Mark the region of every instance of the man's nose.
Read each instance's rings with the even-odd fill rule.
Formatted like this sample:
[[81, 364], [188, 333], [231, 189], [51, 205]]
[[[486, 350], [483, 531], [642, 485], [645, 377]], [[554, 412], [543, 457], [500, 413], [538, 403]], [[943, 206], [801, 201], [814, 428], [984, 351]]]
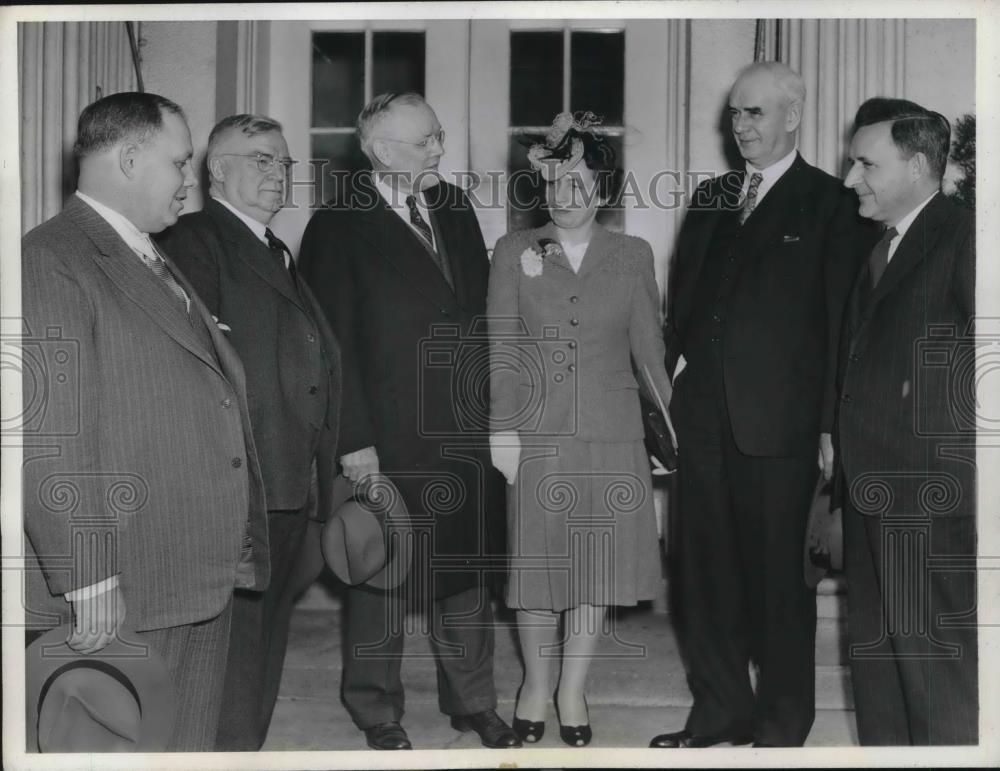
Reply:
[[856, 186], [860, 182], [861, 174], [857, 163], [851, 165], [845, 178], [843, 183], [845, 187], [852, 188]]
[[192, 163], [189, 160], [184, 167], [184, 187], [189, 188], [197, 186], [198, 182], [197, 177], [194, 171]]

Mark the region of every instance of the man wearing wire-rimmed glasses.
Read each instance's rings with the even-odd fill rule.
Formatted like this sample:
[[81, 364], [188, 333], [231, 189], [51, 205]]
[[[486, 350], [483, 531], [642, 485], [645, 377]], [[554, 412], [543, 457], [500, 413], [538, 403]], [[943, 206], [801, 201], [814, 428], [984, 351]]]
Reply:
[[291, 253], [268, 225], [284, 204], [292, 163], [280, 124], [267, 116], [243, 115], [228, 116], [216, 125], [209, 136], [207, 158], [211, 198], [202, 211], [184, 217], [165, 235], [162, 243], [194, 285], [244, 361], [254, 436], [261, 461], [268, 512], [271, 584], [263, 594], [235, 593], [224, 699], [216, 745], [218, 751], [258, 750], [265, 740], [280, 683], [294, 590], [291, 578], [303, 543], [309, 511], [316, 501], [316, 468], [334, 455], [340, 390], [340, 360], [338, 344], [311, 292], [298, 277]]

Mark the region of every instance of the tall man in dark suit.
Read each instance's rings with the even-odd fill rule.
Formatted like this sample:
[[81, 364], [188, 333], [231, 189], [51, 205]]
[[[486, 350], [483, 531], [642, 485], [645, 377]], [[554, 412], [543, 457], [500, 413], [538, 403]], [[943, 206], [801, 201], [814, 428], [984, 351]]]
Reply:
[[[733, 134], [747, 167], [707, 181], [696, 190], [678, 241], [666, 333], [668, 371], [676, 373], [672, 407], [679, 448], [679, 515], [675, 593], [680, 640], [694, 703], [684, 730], [654, 737], [651, 747], [701, 747], [721, 743], [797, 746], [805, 742], [814, 718], [815, 593], [803, 583], [802, 558], [809, 505], [817, 480], [817, 450], [829, 474], [838, 332], [843, 308], [858, 262], [858, 217], [838, 180], [807, 164], [794, 149], [806, 92], [800, 76], [780, 63], [756, 63], [741, 72], [729, 95]], [[752, 660], [760, 673], [755, 692], [747, 669]]]
[[860, 213], [885, 227], [859, 276], [848, 303], [841, 357], [841, 391], [837, 425], [841, 491], [844, 505], [845, 561], [848, 582], [850, 659], [859, 738], [862, 744], [976, 744], [978, 733], [976, 595], [976, 460], [975, 285], [975, 232], [972, 215], [939, 192], [949, 150], [950, 126], [943, 116], [905, 100], [877, 98], [865, 102], [857, 113], [850, 151], [852, 165], [844, 183], [858, 194]]
[[[383, 472], [401, 491], [417, 534], [416, 564], [406, 584], [413, 595], [430, 603], [431, 638], [438, 670], [439, 706], [459, 731], [476, 730], [486, 747], [512, 747], [520, 742], [495, 711], [496, 695], [493, 679], [493, 616], [484, 581], [484, 555], [502, 554], [503, 510], [502, 481], [490, 465], [487, 430], [488, 398], [478, 390], [484, 381], [473, 367], [488, 360], [485, 330], [472, 330], [473, 318], [485, 315], [489, 263], [475, 212], [463, 192], [439, 178], [437, 169], [445, 135], [433, 110], [417, 94], [384, 94], [372, 100], [358, 117], [358, 138], [375, 171], [358, 176], [330, 206], [316, 213], [304, 233], [300, 268], [319, 299], [341, 343], [345, 381], [339, 456], [345, 476], [358, 483]], [[347, 591], [342, 692], [347, 709], [373, 749], [409, 749], [411, 744], [400, 723], [404, 698], [400, 669], [403, 652], [402, 597], [359, 585]]]
[[324, 476], [333, 476], [340, 389], [339, 347], [319, 305], [304, 282], [297, 279], [292, 256], [268, 226], [284, 203], [290, 160], [280, 124], [267, 117], [242, 114], [224, 118], [210, 132], [207, 153], [211, 197], [202, 211], [185, 216], [164, 234], [161, 244], [175, 259], [210, 310], [229, 329], [227, 336], [242, 358], [247, 377], [250, 414], [264, 478], [270, 536], [271, 584], [264, 593], [235, 593], [226, 686], [216, 749], [221, 751], [258, 750], [264, 742], [277, 696], [285, 653], [294, 591], [290, 578], [302, 548], [310, 502], [315, 504], [316, 464], [319, 459]]
[[65, 615], [69, 600], [76, 623], [68, 645], [86, 654], [101, 650], [124, 628], [124, 640], [151, 646], [165, 659], [178, 698], [170, 750], [212, 750], [222, 697], [234, 587], [260, 591], [268, 584], [268, 550], [263, 488], [250, 426], [243, 366], [194, 290], [169, 257], [151, 243], [149, 236], [174, 223], [195, 180], [190, 164], [192, 146], [185, 118], [179, 106], [155, 94], [119, 93], [92, 103], [81, 114], [75, 150], [80, 166], [78, 189], [61, 213], [26, 235], [21, 254], [25, 320], [38, 342], [30, 348], [45, 357], [41, 371], [53, 374], [33, 426], [24, 471], [25, 530], [42, 572], [28, 570], [28, 609]]

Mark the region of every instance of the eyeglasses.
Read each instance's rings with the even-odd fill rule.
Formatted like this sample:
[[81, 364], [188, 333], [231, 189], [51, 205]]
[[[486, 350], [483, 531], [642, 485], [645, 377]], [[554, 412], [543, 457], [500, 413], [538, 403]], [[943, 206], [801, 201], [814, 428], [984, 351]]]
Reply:
[[383, 137], [378, 137], [377, 139], [405, 144], [423, 149], [428, 149], [432, 141], [436, 141], [438, 145], [443, 147], [446, 136], [446, 132], [442, 129], [427, 135], [424, 139], [419, 142], [413, 142], [391, 138]]
[[258, 172], [266, 173], [272, 170], [276, 164], [281, 164], [285, 174], [290, 174], [292, 165], [297, 161], [290, 158], [277, 158], [269, 154], [259, 152], [251, 154], [223, 153], [216, 154], [222, 156], [241, 157], [254, 159]]

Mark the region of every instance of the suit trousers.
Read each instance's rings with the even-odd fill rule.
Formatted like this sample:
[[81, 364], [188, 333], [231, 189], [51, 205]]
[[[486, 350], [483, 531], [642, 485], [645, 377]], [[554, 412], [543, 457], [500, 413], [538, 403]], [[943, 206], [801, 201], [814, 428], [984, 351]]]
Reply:
[[[398, 588], [387, 593], [362, 586], [347, 589], [344, 631], [342, 697], [347, 710], [358, 727], [363, 729], [385, 722], [399, 721], [404, 713], [404, 688], [400, 677], [407, 621], [406, 604]], [[436, 662], [439, 709], [446, 715], [466, 715], [496, 708], [497, 700], [493, 676], [494, 620], [488, 592], [482, 587], [475, 587], [446, 597], [430, 600], [430, 644]], [[412, 614], [411, 620], [423, 614]]]
[[167, 751], [209, 752], [214, 749], [219, 715], [221, 708], [233, 603], [230, 601], [219, 616], [195, 624], [134, 633], [137, 639], [154, 649], [164, 660], [175, 689], [175, 722]]
[[307, 528], [308, 502], [304, 509], [268, 512], [271, 582], [264, 592], [235, 590], [233, 602], [233, 615], [223, 701], [215, 750], [220, 751], [258, 751], [265, 741], [278, 693], [288, 640], [290, 620], [297, 588], [292, 580]]
[[[689, 381], [690, 372], [679, 377], [672, 403], [679, 448], [678, 489], [679, 520], [672, 602], [693, 701], [686, 728], [694, 733], [721, 737], [754, 736], [757, 740], [779, 746], [802, 746], [814, 720], [816, 593], [804, 584], [803, 552], [808, 513], [817, 478], [816, 457], [753, 457], [742, 454], [735, 444], [721, 387]], [[756, 694], [750, 682], [749, 665], [752, 659], [758, 669]]]
[[[861, 515], [847, 500], [844, 510], [845, 558], [848, 587], [850, 661], [859, 741], [863, 745], [976, 745], [978, 734], [978, 685], [976, 609], [976, 578], [972, 561], [976, 552], [976, 522], [973, 516], [936, 516], [904, 521], [897, 517]], [[950, 569], [931, 569], [926, 558], [949, 557]]]

